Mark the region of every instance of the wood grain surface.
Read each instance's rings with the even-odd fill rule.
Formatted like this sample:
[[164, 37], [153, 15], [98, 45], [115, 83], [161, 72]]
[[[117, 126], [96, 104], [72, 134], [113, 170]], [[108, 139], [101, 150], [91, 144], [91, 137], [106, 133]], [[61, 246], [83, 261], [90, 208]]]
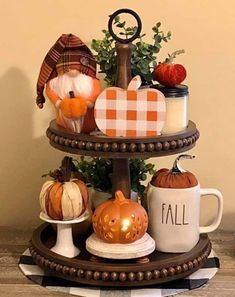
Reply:
[[[39, 296], [41, 297], [48, 296], [66, 296], [66, 294], [49, 290], [35, 284], [26, 278], [21, 272], [18, 267], [18, 261], [20, 256], [27, 246], [28, 242], [32, 235], [33, 230], [18, 230], [6, 227], [0, 227], [0, 297], [11, 297], [15, 296], [20, 297]], [[179, 294], [176, 296], [184, 297], [188, 296], [219, 297], [235, 296], [235, 241], [234, 232], [218, 231], [211, 234], [210, 236], [213, 246], [213, 248], [219, 257], [221, 266], [220, 270], [213, 279], [212, 279], [202, 288], [184, 293]]]

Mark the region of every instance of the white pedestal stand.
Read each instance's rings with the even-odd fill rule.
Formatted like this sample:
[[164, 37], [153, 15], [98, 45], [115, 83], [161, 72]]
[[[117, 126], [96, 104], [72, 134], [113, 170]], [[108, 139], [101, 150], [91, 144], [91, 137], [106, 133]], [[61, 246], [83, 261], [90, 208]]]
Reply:
[[40, 215], [40, 219], [46, 222], [54, 224], [57, 224], [57, 237], [55, 246], [51, 248], [51, 252], [52, 251], [56, 253], [69, 258], [73, 258], [79, 255], [80, 251], [74, 244], [73, 242], [72, 231], [72, 224], [79, 223], [85, 220], [89, 217], [89, 213], [87, 210], [85, 213], [76, 219], [67, 221], [54, 220], [50, 218], [45, 214], [41, 212]]
[[129, 259], [140, 258], [148, 255], [152, 253], [155, 249], [155, 242], [151, 236], [147, 233], [140, 239], [132, 243], [128, 244], [117, 244], [107, 243], [98, 238], [94, 232], [86, 241], [86, 249], [92, 254], [96, 256], [105, 258], [114, 259]]

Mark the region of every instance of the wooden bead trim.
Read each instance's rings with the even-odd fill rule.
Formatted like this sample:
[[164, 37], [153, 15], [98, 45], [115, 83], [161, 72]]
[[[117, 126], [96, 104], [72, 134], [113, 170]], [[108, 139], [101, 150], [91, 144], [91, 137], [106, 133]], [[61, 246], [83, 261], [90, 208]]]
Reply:
[[180, 274], [184, 272], [189, 271], [201, 265], [205, 262], [209, 255], [211, 250], [211, 243], [209, 243], [205, 250], [202, 252], [201, 256], [191, 260], [186, 263], [172, 267], [167, 267], [160, 270], [144, 271], [144, 265], [143, 267], [143, 271], [135, 272], [122, 272], [98, 271], [86, 270], [78, 268], [70, 267], [56, 263], [56, 261], [52, 261], [40, 255], [40, 253], [34, 248], [32, 244], [30, 245], [29, 249], [35, 263], [42, 268], [48, 270], [53, 271], [66, 277], [67, 276], [74, 278], [89, 280], [94, 280], [117, 282], [131, 282], [136, 281], [138, 282], [145, 281], [146, 284], [153, 279], [157, 279], [162, 278], [166, 279], [175, 275]]
[[172, 153], [176, 150], [183, 150], [190, 149], [198, 139], [200, 134], [193, 122], [190, 122], [189, 131], [185, 130], [185, 132], [169, 136], [165, 135], [153, 138], [134, 139], [118, 138], [116, 139], [103, 136], [104, 137], [99, 137], [95, 136], [65, 132], [56, 126], [54, 122], [52, 122], [46, 133], [50, 141], [51, 145], [65, 151], [77, 152], [81, 154], [93, 155], [95, 154], [100, 155], [100, 153], [106, 154], [109, 153], [113, 156], [116, 154], [125, 155], [134, 153], [159, 155]]

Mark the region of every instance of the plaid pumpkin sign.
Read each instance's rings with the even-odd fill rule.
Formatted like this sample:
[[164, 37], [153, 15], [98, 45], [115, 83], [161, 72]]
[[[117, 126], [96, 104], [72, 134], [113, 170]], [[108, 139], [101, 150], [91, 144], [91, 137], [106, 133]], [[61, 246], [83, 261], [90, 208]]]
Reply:
[[127, 90], [116, 87], [110, 87], [105, 89], [98, 97], [95, 104], [95, 120], [98, 127], [103, 133], [110, 137], [153, 137], [161, 134], [161, 131], [165, 123], [166, 109], [165, 96], [159, 91], [154, 89], [148, 88], [139, 89], [141, 82], [141, 78], [137, 76], [130, 81]]

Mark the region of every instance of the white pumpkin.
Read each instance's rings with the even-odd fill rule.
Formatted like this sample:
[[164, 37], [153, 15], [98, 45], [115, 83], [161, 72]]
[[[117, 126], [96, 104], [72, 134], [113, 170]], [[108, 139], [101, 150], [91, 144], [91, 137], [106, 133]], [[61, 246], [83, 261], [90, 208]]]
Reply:
[[49, 217], [56, 220], [70, 220], [78, 218], [87, 208], [88, 202], [89, 197], [87, 188], [84, 182], [80, 180], [76, 179], [70, 179], [70, 181], [62, 182], [54, 180], [45, 182], [42, 187], [39, 198], [42, 212], [46, 214]]

